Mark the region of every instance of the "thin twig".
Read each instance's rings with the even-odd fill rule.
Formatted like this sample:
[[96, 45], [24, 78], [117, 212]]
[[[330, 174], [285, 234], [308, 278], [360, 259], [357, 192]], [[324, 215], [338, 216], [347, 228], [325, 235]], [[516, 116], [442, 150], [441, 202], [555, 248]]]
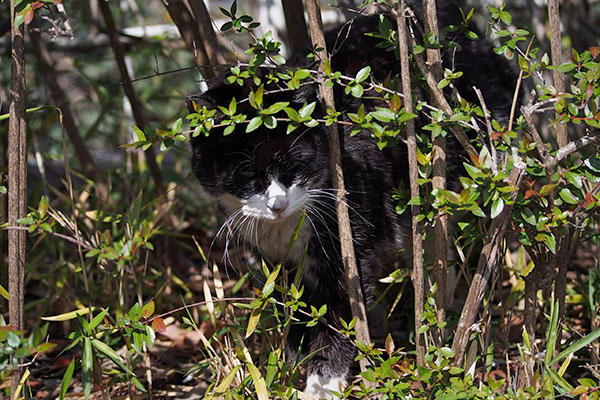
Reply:
[[[523, 77], [524, 72], [521, 68], [520, 71], [519, 76], [516, 83], [515, 91], [513, 97], [509, 119], [508, 129], [509, 133], [512, 129], [513, 122], [520, 91], [521, 84]], [[534, 39], [536, 35], [533, 35], [528, 45], [524, 58], [527, 59]]]

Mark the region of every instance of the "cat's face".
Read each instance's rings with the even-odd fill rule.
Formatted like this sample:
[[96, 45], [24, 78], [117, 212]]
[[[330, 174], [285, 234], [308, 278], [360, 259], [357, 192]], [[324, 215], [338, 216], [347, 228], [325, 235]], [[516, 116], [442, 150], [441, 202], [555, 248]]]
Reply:
[[276, 130], [259, 130], [252, 132], [236, 132], [224, 137], [219, 131], [211, 132], [210, 137], [199, 137], [192, 140], [193, 152], [192, 163], [194, 172], [204, 189], [212, 196], [220, 200], [229, 213], [240, 212], [243, 216], [260, 219], [278, 221], [297, 214], [304, 209], [310, 198], [310, 191], [320, 186], [328, 175], [325, 136], [317, 132], [309, 130], [303, 132], [287, 134]]
[[[313, 128], [300, 127], [291, 133], [286, 135], [286, 122], [282, 122], [274, 129], [268, 129], [263, 126], [253, 132], [245, 132], [246, 124], [239, 124], [232, 133], [224, 137], [222, 128], [213, 128], [208, 137], [200, 136], [193, 138], [191, 142], [193, 150], [192, 163], [193, 171], [206, 192], [219, 200], [229, 213], [237, 213], [242, 217], [276, 221], [298, 214], [308, 203], [311, 196], [311, 190], [319, 187], [328, 177], [326, 136], [319, 127]], [[249, 97], [249, 87], [235, 85], [223, 85], [212, 89], [196, 99], [211, 108], [218, 106], [227, 107], [234, 96], [238, 101], [237, 111], [246, 115], [248, 120], [256, 116], [256, 112], [245, 99]], [[314, 93], [312, 88], [308, 87], [303, 91], [297, 91], [291, 100], [289, 93], [265, 95], [265, 105], [272, 104], [278, 101], [290, 101], [295, 108], [313, 100]]]

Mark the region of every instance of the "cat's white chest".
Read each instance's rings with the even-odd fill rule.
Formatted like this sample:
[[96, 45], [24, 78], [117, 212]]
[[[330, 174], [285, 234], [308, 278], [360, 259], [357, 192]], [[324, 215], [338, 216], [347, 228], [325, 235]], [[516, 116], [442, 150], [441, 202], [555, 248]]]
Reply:
[[306, 219], [298, 232], [298, 236], [288, 254], [288, 248], [295, 229], [298, 218], [291, 216], [281, 221], [260, 221], [257, 227], [256, 238], [247, 237], [246, 240], [258, 245], [257, 247], [274, 263], [286, 260], [295, 263], [299, 263], [312, 235], [312, 228]]

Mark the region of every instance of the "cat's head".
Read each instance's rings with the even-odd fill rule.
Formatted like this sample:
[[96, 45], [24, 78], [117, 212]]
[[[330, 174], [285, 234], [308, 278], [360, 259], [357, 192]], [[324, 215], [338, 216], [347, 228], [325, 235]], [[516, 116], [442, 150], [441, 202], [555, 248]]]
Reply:
[[[328, 178], [327, 149], [327, 140], [322, 128], [299, 127], [290, 134], [286, 133], [287, 123], [279, 120], [275, 129], [268, 129], [264, 125], [251, 132], [246, 132], [247, 123], [238, 124], [232, 133], [224, 135], [224, 127], [214, 127], [208, 136], [200, 135], [192, 138], [192, 170], [206, 192], [220, 201], [229, 213], [240, 212], [243, 216], [275, 221], [298, 215], [310, 199], [310, 190], [318, 187]], [[247, 86], [221, 85], [188, 100], [188, 105], [193, 101], [198, 106], [218, 110], [218, 105], [227, 108], [235, 96], [237, 103], [237, 112], [245, 114], [247, 122], [258, 114], [249, 104], [248, 97], [251, 89]], [[298, 108], [312, 98], [284, 92], [273, 95], [265, 93], [263, 100], [266, 107], [278, 101], [289, 101], [291, 107]], [[286, 117], [282, 111], [277, 117]]]

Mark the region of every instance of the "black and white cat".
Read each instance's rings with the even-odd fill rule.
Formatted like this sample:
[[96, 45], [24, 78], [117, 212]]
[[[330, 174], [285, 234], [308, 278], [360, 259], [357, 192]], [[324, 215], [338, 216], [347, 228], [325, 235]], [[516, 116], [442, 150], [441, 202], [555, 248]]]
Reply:
[[[260, 128], [250, 133], [245, 133], [246, 125], [241, 123], [232, 134], [223, 135], [223, 128], [214, 128], [207, 137], [202, 135], [192, 138], [192, 168], [204, 191], [218, 201], [230, 233], [262, 253], [271, 262], [294, 266], [301, 262], [306, 248], [303, 273], [304, 302], [317, 308], [327, 304], [326, 318], [329, 324], [340, 327], [340, 318], [350, 322], [351, 317], [341, 256], [334, 204], [335, 193], [331, 187], [326, 129], [322, 126], [300, 128], [286, 135], [286, 124], [280, 122], [275, 129]], [[403, 180], [408, 187], [406, 148], [402, 145], [379, 150], [374, 139], [366, 130], [350, 137], [349, 128], [340, 125], [339, 135], [352, 230], [363, 289], [368, 300], [372, 283], [386, 267], [410, 266], [410, 217], [396, 215], [392, 194]], [[312, 327], [293, 325], [288, 343], [295, 351], [302, 341], [302, 353], [313, 354], [307, 361], [307, 394], [319, 398], [332, 398], [331, 390], [340, 391], [347, 382], [350, 367], [356, 353], [351, 343], [322, 323]], [[477, 101], [472, 95], [472, 85], [482, 89], [488, 107], [497, 119], [508, 112], [516, 77], [504, 60], [494, 55], [490, 46], [484, 40], [470, 41], [460, 35], [455, 38], [463, 50], [445, 54], [445, 65], [464, 72], [463, 78], [455, 85], [464, 96]], [[359, 18], [339, 29], [326, 33], [328, 49], [333, 49], [332, 68], [353, 77], [363, 66], [371, 65], [375, 79], [383, 80], [390, 74], [398, 73], [398, 63], [393, 54], [375, 46], [380, 40], [364, 34], [378, 30], [378, 16]], [[237, 98], [238, 111], [251, 118], [257, 115], [247, 100], [251, 90], [257, 90], [248, 83], [243, 86], [218, 83], [202, 95], [189, 97], [188, 101], [213, 109], [222, 106], [227, 108], [232, 98]], [[304, 104], [318, 100], [318, 87], [312, 83], [296, 91], [273, 91], [277, 84], [265, 87], [265, 106], [281, 101], [290, 102], [290, 107], [298, 109]], [[381, 104], [376, 100], [350, 98], [336, 89], [336, 108], [343, 113], [341, 119], [347, 121], [346, 113], [355, 112], [362, 102], [368, 111]], [[461, 22], [458, 7], [440, 9], [440, 26]], [[286, 257], [289, 241], [299, 217], [304, 211], [306, 218], [294, 247]], [[305, 54], [291, 56], [288, 66], [306, 66]], [[314, 117], [323, 116], [317, 106]]]

